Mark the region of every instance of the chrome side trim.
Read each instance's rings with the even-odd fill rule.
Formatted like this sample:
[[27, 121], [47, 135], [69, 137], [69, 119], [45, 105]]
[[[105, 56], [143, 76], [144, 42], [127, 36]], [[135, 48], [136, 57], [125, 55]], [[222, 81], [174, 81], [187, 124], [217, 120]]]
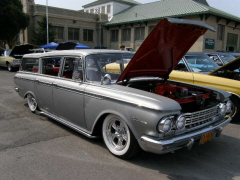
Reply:
[[97, 136], [93, 136], [90, 134], [84, 131], [77, 126], [72, 123], [69, 122], [61, 118], [49, 113], [41, 111], [41, 112], [38, 113], [46, 116], [59, 122], [69, 127], [85, 136], [89, 138], [95, 139], [93, 138], [100, 138]]
[[[145, 104], [140, 103], [132, 102], [129, 100], [125, 99], [117, 98], [110, 96], [104, 96], [100, 94], [88, 93], [90, 92], [83, 91], [65, 86], [61, 86], [58, 84], [54, 84], [41, 81], [37, 80], [30, 79], [16, 76], [15, 78], [21, 79], [27, 81], [33, 81], [33, 82], [41, 84], [41, 83], [46, 86], [51, 86], [55, 88], [61, 89], [67, 91], [80, 94], [83, 94], [90, 97], [98, 99], [106, 99], [118, 101], [130, 104], [135, 106], [144, 108], [154, 110], [161, 112], [159, 109], [152, 106], [149, 106]], [[164, 111], [165, 112], [170, 112], [179, 111], [179, 109], [172, 109], [174, 110]], [[127, 92], [128, 95], [129, 93], [130, 97], [132, 93]], [[27, 74], [29, 74], [28, 72]]]

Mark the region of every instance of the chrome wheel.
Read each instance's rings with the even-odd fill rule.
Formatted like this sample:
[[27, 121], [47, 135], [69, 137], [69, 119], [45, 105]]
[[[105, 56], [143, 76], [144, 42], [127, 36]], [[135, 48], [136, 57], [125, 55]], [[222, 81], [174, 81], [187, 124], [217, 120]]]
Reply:
[[128, 126], [123, 119], [122, 119], [118, 116], [111, 114], [106, 117], [103, 124], [102, 129], [103, 138], [106, 145], [108, 149], [113, 155], [126, 159], [136, 155], [139, 151], [140, 149], [138, 144], [136, 140]]
[[13, 70], [11, 64], [9, 63], [8, 62], [7, 67], [9, 72], [13, 72], [11, 71]]
[[28, 94], [27, 96], [27, 100], [29, 108], [32, 112], [35, 112], [36, 111], [38, 106], [37, 103], [36, 99], [35, 98], [32, 94]]

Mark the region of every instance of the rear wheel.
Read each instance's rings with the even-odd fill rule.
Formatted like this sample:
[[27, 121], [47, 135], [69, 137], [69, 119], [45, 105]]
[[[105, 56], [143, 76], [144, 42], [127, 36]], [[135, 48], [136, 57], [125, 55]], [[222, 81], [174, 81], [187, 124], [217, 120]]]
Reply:
[[233, 104], [231, 113], [228, 115], [232, 117], [232, 121], [230, 122], [240, 122], [240, 99], [236, 96], [232, 95], [230, 98], [230, 100], [231, 100]]
[[140, 150], [140, 148], [137, 141], [126, 123], [118, 116], [111, 114], [106, 117], [103, 124], [102, 129], [102, 133], [104, 141], [109, 151], [114, 155], [120, 158], [124, 159], [128, 159], [138, 154]]
[[38, 106], [37, 102], [35, 98], [32, 94], [28, 93], [30, 94], [27, 94], [27, 100], [29, 108], [32, 112], [36, 112], [34, 111], [38, 110]]

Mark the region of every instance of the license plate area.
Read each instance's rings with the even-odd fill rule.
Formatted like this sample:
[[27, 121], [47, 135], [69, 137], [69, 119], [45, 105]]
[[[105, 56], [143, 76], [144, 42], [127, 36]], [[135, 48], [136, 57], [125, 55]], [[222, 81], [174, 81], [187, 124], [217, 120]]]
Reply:
[[199, 144], [203, 144], [211, 140], [213, 135], [213, 133], [211, 130], [210, 132], [204, 133], [201, 137]]

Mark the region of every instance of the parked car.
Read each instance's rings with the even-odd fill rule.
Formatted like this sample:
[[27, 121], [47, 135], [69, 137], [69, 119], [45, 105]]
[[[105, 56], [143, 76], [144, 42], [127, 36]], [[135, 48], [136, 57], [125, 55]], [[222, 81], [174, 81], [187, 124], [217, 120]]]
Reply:
[[7, 67], [8, 71], [11, 71], [18, 70], [18, 69], [20, 65], [20, 61], [23, 55], [26, 54], [31, 53], [30, 49], [33, 49], [34, 47], [33, 45], [27, 44], [25, 45], [16, 45], [12, 50], [8, 50], [3, 54], [1, 54], [0, 59], [0, 66], [5, 67]]
[[[204, 53], [197, 52], [187, 53], [184, 57], [175, 68], [176, 71], [173, 71], [170, 75], [170, 79], [174, 80], [179, 81], [206, 86], [220, 89], [232, 93], [230, 98], [233, 103], [232, 110], [230, 114], [229, 114], [232, 118], [232, 122], [240, 122], [240, 81], [239, 83], [240, 78], [239, 74], [240, 64], [240, 59], [232, 61], [222, 66], [218, 66], [215, 62]], [[186, 70], [188, 72], [182, 72]]]
[[[194, 143], [203, 144], [221, 134], [222, 128], [230, 122], [232, 118], [224, 116], [231, 111], [230, 93], [216, 89], [168, 80], [168, 76], [184, 55], [200, 36], [212, 27], [200, 22], [180, 19], [164, 19], [155, 26], [136, 53], [130, 51], [89, 49], [58, 51], [24, 55], [20, 70], [16, 74], [14, 78], [16, 89], [20, 96], [27, 99], [29, 109], [33, 112], [38, 112], [70, 127], [88, 137], [93, 138], [102, 136], [108, 150], [115, 156], [126, 159], [137, 155], [140, 149], [158, 154], [171, 152], [184, 147], [191, 149]], [[48, 69], [49, 59], [60, 60], [60, 67], [54, 69]], [[116, 69], [120, 70], [119, 74]]]
[[236, 58], [240, 57], [240, 53], [228, 52]]
[[206, 54], [212, 59], [219, 65], [221, 66], [228, 63], [229, 62], [235, 59], [236, 59], [236, 57], [229, 53], [225, 52], [207, 52]]

